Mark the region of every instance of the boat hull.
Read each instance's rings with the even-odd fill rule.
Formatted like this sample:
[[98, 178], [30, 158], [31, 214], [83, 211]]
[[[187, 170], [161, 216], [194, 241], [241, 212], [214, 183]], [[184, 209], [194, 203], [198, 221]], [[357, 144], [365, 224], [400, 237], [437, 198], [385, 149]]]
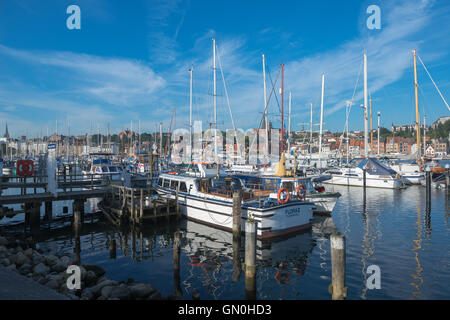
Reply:
[[[369, 175], [366, 179], [366, 187], [383, 188], [393, 189], [397, 189], [402, 188], [403, 184], [401, 179], [397, 179], [387, 178], [386, 179], [380, 178], [371, 178]], [[323, 182], [324, 183], [329, 184], [351, 186], [356, 186], [363, 187], [364, 183], [363, 178], [358, 176], [357, 177], [345, 176], [338, 176], [332, 175], [331, 179]]]
[[[251, 217], [257, 222], [257, 237], [261, 239], [275, 237], [305, 230], [310, 228], [314, 205], [312, 202], [304, 201], [294, 201], [276, 207], [260, 209], [244, 203], [241, 210], [242, 219], [241, 224], [241, 230], [245, 233], [245, 221]], [[232, 199], [222, 200], [196, 196], [185, 193], [179, 193], [178, 197], [178, 201], [181, 213], [189, 219], [193, 221], [205, 224], [229, 231], [232, 231], [233, 225], [233, 206]], [[157, 188], [157, 191], [160, 196], [175, 199], [176, 195], [172, 190], [165, 188]]]

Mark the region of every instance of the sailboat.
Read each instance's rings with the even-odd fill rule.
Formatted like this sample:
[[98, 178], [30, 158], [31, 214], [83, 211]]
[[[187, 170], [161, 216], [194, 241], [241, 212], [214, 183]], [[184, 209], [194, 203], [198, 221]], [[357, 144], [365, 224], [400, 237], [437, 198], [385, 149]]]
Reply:
[[361, 160], [351, 167], [334, 168], [324, 172], [332, 177], [328, 180], [324, 181], [323, 183], [352, 186], [364, 186], [364, 170], [366, 173], [366, 187], [390, 188], [394, 189], [401, 188], [403, 185], [401, 177], [392, 169], [388, 167], [375, 158], [369, 158], [368, 129], [368, 101], [367, 78], [367, 56], [365, 52], [363, 57], [364, 61], [364, 123], [365, 127], [364, 136], [364, 148], [365, 158]]

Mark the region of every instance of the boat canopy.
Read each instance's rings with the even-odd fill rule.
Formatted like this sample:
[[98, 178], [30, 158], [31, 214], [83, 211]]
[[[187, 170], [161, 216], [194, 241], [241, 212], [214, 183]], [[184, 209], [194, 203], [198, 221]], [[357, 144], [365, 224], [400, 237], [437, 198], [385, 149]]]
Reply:
[[97, 159], [93, 160], [93, 164], [96, 165], [105, 164], [109, 164], [110, 162], [110, 160], [108, 159], [99, 158], [101, 159]]
[[369, 174], [374, 175], [389, 175], [396, 174], [398, 173], [394, 170], [388, 167], [376, 159], [374, 158], [366, 158], [360, 163], [358, 167], [361, 169], [366, 169]]

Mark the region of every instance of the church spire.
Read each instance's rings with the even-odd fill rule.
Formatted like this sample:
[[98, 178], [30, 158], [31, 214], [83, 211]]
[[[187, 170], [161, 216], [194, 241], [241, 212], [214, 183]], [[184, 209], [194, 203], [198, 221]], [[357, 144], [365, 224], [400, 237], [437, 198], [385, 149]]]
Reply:
[[2, 137], [9, 139], [10, 137], [8, 130], [8, 126], [6, 122], [6, 127], [4, 136]]

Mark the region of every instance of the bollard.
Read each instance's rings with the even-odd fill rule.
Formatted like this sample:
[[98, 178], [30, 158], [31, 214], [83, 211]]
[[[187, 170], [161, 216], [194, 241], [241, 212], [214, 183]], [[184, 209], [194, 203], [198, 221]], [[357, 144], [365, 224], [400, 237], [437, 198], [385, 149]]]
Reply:
[[346, 266], [345, 255], [345, 239], [344, 235], [338, 234], [332, 234], [330, 237], [331, 254], [332, 274], [332, 283], [329, 288], [333, 300], [342, 300], [346, 298], [347, 294], [347, 287], [345, 287], [345, 270]]
[[242, 207], [241, 200], [241, 193], [239, 192], [234, 192], [233, 195], [233, 236], [235, 235], [239, 237], [241, 236], [241, 225], [242, 221], [241, 216], [241, 205]]
[[181, 237], [182, 235], [180, 231], [176, 231], [174, 235], [173, 252], [174, 277], [174, 288], [175, 294], [178, 298], [182, 298], [182, 292], [180, 284], [180, 255]]
[[246, 300], [256, 300], [256, 224], [253, 220], [247, 219], [245, 226], [245, 284]]

